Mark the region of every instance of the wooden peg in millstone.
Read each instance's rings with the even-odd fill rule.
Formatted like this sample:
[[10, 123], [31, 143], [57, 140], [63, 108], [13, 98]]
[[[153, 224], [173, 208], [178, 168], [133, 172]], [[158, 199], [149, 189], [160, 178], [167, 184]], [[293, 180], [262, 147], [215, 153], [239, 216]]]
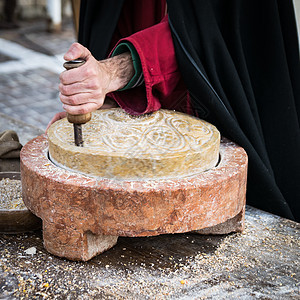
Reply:
[[[70, 123], [73, 123], [74, 131], [74, 135], [75, 145], [78, 146], [83, 147], [83, 141], [82, 130], [81, 125], [86, 123], [91, 120], [91, 113], [84, 114], [74, 115], [67, 113], [67, 118]], [[76, 59], [78, 60], [74, 60], [66, 62], [65, 62], [63, 66], [68, 70], [76, 68], [82, 66], [85, 62], [85, 61], [81, 59]]]

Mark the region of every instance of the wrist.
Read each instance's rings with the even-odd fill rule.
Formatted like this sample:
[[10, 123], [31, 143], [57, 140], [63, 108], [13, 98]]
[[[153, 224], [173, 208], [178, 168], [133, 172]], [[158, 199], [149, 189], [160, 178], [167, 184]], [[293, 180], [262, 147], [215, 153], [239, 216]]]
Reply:
[[130, 80], [134, 75], [134, 68], [130, 52], [126, 52], [119, 55], [109, 58], [105, 60], [99, 61], [99, 65], [104, 69], [109, 78], [109, 83], [107, 89], [107, 93], [115, 91], [123, 88]]

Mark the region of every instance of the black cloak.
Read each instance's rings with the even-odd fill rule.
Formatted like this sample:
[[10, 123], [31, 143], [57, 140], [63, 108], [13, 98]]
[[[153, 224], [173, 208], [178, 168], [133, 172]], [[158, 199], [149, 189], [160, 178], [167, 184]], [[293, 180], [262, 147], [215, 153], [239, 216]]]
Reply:
[[[191, 95], [193, 111], [195, 115], [212, 123], [219, 129], [222, 135], [237, 143], [245, 149], [249, 158], [249, 166], [247, 190], [247, 203], [253, 206], [293, 220], [300, 221], [300, 85], [300, 73], [299, 48], [294, 10], [292, 0], [169, 0], [168, 5], [169, 22], [175, 47], [176, 57], [183, 79]], [[79, 34], [79, 42], [88, 47], [97, 60], [105, 57], [124, 2], [119, 0], [82, 0]]]

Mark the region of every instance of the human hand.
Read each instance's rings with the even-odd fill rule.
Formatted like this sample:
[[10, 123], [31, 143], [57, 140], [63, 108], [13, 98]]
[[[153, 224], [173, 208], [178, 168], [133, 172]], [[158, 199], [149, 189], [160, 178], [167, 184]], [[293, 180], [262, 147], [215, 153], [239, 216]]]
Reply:
[[69, 113], [73, 115], [84, 114], [91, 112], [99, 108], [103, 105], [106, 94], [124, 87], [133, 75], [134, 71], [130, 53], [124, 53], [115, 57], [100, 61], [97, 61], [91, 54], [89, 50], [78, 43], [73, 43], [64, 57], [65, 60], [83, 59], [87, 62], [83, 66], [63, 72], [60, 76], [60, 82], [59, 86], [60, 94], [60, 99], [63, 104], [63, 108]]
[[46, 131], [47, 132], [50, 126], [55, 122], [66, 117], [66, 112], [64, 111], [65, 112], [60, 112], [55, 114], [54, 116], [50, 121], [47, 126]]
[[[118, 104], [112, 99], [108, 97], [106, 97], [104, 102], [101, 108], [99, 109], [105, 109], [114, 108], [118, 107]], [[66, 111], [64, 111], [62, 112], [56, 113], [53, 118], [52, 118], [48, 124], [46, 129], [46, 133], [51, 125], [55, 122], [66, 117]]]

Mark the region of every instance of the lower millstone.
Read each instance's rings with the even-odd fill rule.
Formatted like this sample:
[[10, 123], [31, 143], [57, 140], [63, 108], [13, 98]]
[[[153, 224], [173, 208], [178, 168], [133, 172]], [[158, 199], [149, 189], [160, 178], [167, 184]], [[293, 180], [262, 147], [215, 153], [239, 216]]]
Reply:
[[21, 167], [23, 198], [24, 202], [29, 209], [43, 220], [44, 245], [49, 252], [73, 260], [87, 260], [113, 246], [116, 242], [118, 236], [153, 236], [161, 234], [187, 232], [215, 226], [220, 224], [221, 228], [216, 228], [216, 233], [226, 233], [232, 231], [241, 231], [244, 223], [244, 216], [247, 170], [247, 155], [242, 148], [226, 140], [220, 143], [220, 162], [216, 167], [193, 176], [172, 179], [152, 180], [115, 180], [89, 177], [57, 167], [49, 161], [47, 154], [48, 148], [47, 136], [43, 135], [26, 144], [21, 151]]

